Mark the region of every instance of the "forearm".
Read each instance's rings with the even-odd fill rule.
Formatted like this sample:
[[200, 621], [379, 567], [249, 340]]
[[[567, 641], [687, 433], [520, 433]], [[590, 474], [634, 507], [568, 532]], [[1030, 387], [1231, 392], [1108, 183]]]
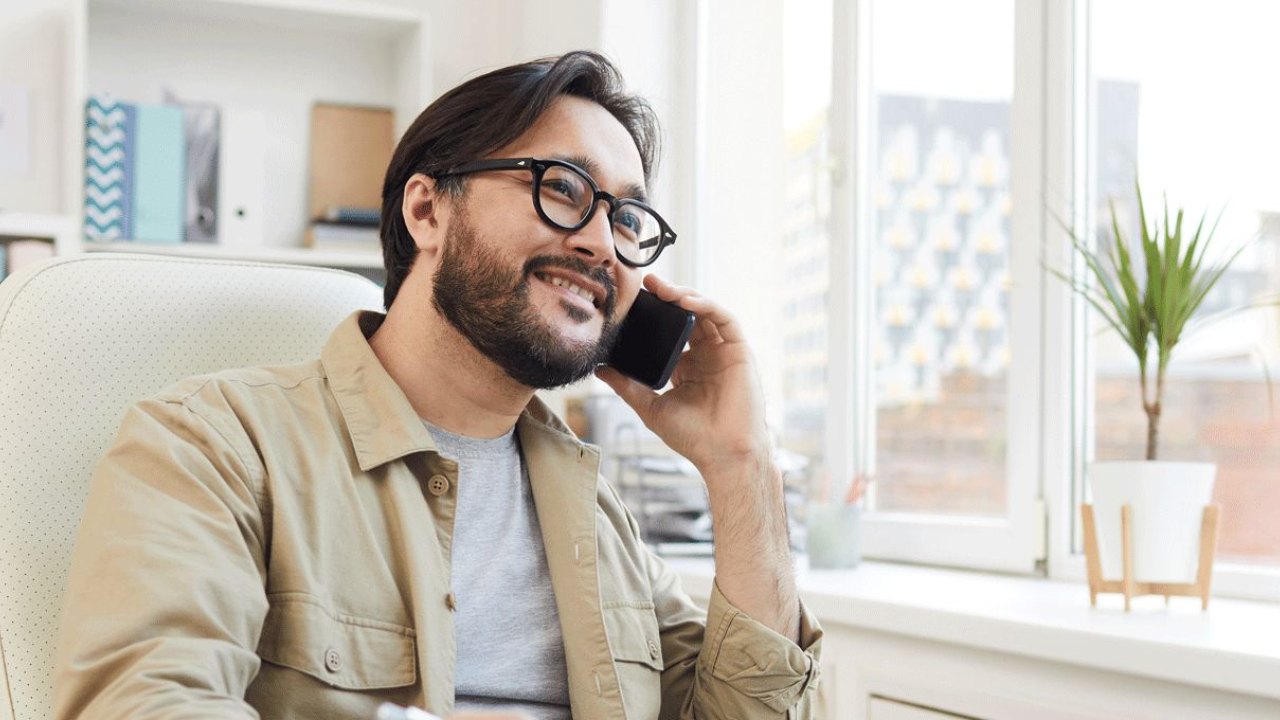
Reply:
[[716, 468], [712, 478], [703, 473], [707, 482], [715, 539], [716, 582], [727, 600], [751, 618], [795, 642], [799, 640], [799, 601], [796, 590], [788, 534], [781, 472], [768, 457], [757, 457], [735, 466]]

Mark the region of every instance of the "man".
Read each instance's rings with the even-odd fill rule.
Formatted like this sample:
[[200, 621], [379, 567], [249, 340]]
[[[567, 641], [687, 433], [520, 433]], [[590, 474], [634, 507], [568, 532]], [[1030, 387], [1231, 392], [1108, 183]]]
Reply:
[[[646, 103], [624, 92], [616, 70], [598, 54], [572, 54], [497, 70], [451, 90], [425, 110], [402, 138], [387, 172], [382, 219], [388, 313], [356, 312], [334, 332], [318, 360], [298, 366], [234, 370], [186, 380], [130, 408], [115, 442], [95, 470], [66, 593], [55, 680], [57, 717], [371, 718], [381, 701], [420, 706], [438, 714], [511, 707], [537, 718], [811, 718], [821, 633], [795, 595], [779, 473], [773, 463], [754, 363], [735, 318], [711, 300], [642, 272], [670, 240], [670, 229], [644, 200], [655, 156], [656, 124]], [[642, 285], [697, 315], [695, 331], [667, 392], [658, 395], [606, 368], [597, 372], [670, 447], [694, 463], [707, 484], [716, 536], [716, 585], [706, 614], [690, 603], [673, 572], [643, 546], [633, 519], [598, 472], [599, 457], [538, 400], [534, 391], [581, 380], [601, 362]]]

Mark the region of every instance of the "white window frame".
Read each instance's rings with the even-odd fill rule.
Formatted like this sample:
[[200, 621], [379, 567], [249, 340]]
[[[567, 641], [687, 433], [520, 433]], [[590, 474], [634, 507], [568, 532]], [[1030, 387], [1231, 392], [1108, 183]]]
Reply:
[[[1088, 26], [1089, 0], [1015, 0], [1015, 82], [1011, 124], [1012, 272], [1017, 280], [1010, 299], [1013, 360], [1009, 378], [1012, 400], [1008, 414], [1007, 514], [991, 520], [920, 514], [871, 512], [864, 517], [863, 555], [870, 558], [1044, 575], [1082, 583], [1086, 574], [1079, 543], [1083, 469], [1093, 450], [1092, 429], [1084, 422], [1094, 401], [1088, 344], [1075, 341], [1086, 336], [1086, 307], [1065, 284], [1045, 275], [1040, 262], [1067, 268], [1074, 262], [1068, 237], [1052, 214], [1068, 214], [1075, 227], [1092, 228], [1088, 196], [1092, 136], [1088, 98], [1088, 53], [1075, 50]], [[855, 238], [857, 242], [832, 242], [830, 252], [828, 409], [824, 453], [833, 477], [848, 477], [867, 468], [875, 447], [871, 368], [856, 359], [870, 356], [871, 305], [870, 164], [854, 162], [871, 155], [870, 69], [870, 0], [835, 0], [833, 7], [833, 91], [830, 117], [833, 178], [830, 238]], [[694, 105], [690, 186], [695, 196], [704, 196], [707, 170], [707, 0], [699, 0], [679, 15], [690, 40], [680, 45], [696, 69], [679, 94]], [[1280, 601], [1280, 568], [1220, 563], [1214, 568], [1215, 595]], [[707, 284], [709, 249], [696, 242], [680, 253], [679, 265], [694, 284]], [[693, 211], [699, 237], [709, 236], [704, 213]], [[1086, 128], [1077, 143], [1076, 127]]]
[[[1008, 380], [1009, 398], [1032, 398], [1027, 403], [1009, 403], [1007, 415], [1006, 512], [1002, 517], [985, 518], [897, 512], [867, 512], [862, 519], [862, 547], [865, 557], [1021, 573], [1032, 573], [1043, 554], [1043, 515], [1040, 497], [1041, 434], [1037, 430], [1043, 412], [1039, 404], [1043, 345], [1041, 338], [1042, 277], [1039, 245], [1026, 239], [1043, 237], [1042, 180], [1044, 50], [1041, 42], [1045, 0], [1018, 0], [1015, 6], [1015, 73], [1011, 123], [1010, 184], [1012, 197], [1010, 271], [1019, 280], [1010, 291], [1011, 361]], [[856, 160], [872, 158], [870, 0], [834, 2], [833, 79], [831, 134], [834, 168], [831, 238], [855, 238], [855, 242], [831, 243], [829, 382], [830, 404], [827, 416], [826, 455], [834, 477], [849, 477], [873, 469], [876, 444], [872, 369], [858, 358], [870, 358], [871, 280], [870, 163]]]
[[[1048, 561], [1049, 577], [1082, 582], [1087, 578], [1084, 557], [1078, 550], [1081, 530], [1078, 508], [1083, 500], [1084, 469], [1095, 447], [1090, 408], [1095, 406], [1091, 348], [1087, 341], [1087, 307], [1061, 282], [1045, 284], [1044, 328], [1048, 329], [1044, 341], [1044, 419], [1043, 430], [1045, 499], [1049, 514]], [[1062, 207], [1070, 207], [1075, 227], [1093, 228], [1097, 222], [1090, 209], [1096, 206], [1090, 196], [1094, 133], [1092, 126], [1088, 43], [1090, 0], [1069, 0], [1047, 5], [1044, 35], [1046, 52], [1044, 183], [1054, 198], [1053, 188], [1062, 188]], [[1280, 567], [1216, 562], [1212, 579], [1214, 595], [1280, 602]], [[1044, 226], [1055, 267], [1067, 267], [1071, 260], [1068, 235], [1054, 223]]]

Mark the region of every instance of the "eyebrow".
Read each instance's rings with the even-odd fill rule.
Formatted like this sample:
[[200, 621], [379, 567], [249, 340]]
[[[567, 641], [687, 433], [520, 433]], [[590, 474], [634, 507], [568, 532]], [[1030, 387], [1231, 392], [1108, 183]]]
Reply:
[[[584, 155], [553, 155], [552, 158], [570, 163], [584, 170], [594, 178], [600, 173], [600, 165], [591, 158]], [[643, 186], [633, 183], [622, 188], [622, 193], [620, 197], [634, 199], [647, 204], [648, 198]]]

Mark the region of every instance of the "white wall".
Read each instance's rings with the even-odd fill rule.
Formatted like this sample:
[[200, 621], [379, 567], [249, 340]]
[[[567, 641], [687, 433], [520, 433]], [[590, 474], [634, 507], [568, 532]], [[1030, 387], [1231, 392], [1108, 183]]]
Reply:
[[70, 26], [66, 0], [24, 0], [0, 3], [0, 84], [22, 84], [30, 87], [30, 114], [28, 122], [31, 135], [30, 155], [31, 171], [27, 177], [0, 176], [0, 210], [46, 213], [62, 212], [65, 153], [62, 143], [67, 119], [64, 113], [65, 78], [69, 75], [65, 62], [69, 40]]
[[433, 87], [438, 95], [467, 79], [508, 64], [575, 49], [599, 49], [599, 5], [593, 0], [541, 0], [532, 3], [519, 0], [470, 0], [464, 3], [453, 0], [431, 0], [427, 4], [410, 0], [395, 0], [396, 4], [412, 7], [426, 7], [432, 26]]
[[782, 314], [779, 297], [781, 259], [777, 256], [783, 232], [784, 155], [782, 93], [782, 0], [744, 0], [732, 3], [708, 1], [706, 11], [706, 87], [705, 174], [701, 208], [705, 236], [697, 239], [709, 246], [703, 255], [710, 265], [701, 275], [707, 279], [706, 292], [727, 306], [742, 322], [760, 366], [771, 426], [781, 427], [782, 393]]
[[[584, 48], [602, 52], [618, 65], [630, 90], [644, 95], [653, 104], [660, 117], [664, 133], [663, 154], [651, 194], [655, 204], [682, 236], [692, 213], [685, 156], [689, 149], [683, 137], [692, 120], [689, 75], [691, 63], [681, 56], [680, 0], [651, 0], [638, 9], [634, 0], [480, 0], [464, 4], [446, 0], [435, 0], [429, 10], [432, 25], [433, 87], [436, 96], [468, 78], [507, 64]], [[659, 272], [675, 270], [670, 265], [659, 268]]]

